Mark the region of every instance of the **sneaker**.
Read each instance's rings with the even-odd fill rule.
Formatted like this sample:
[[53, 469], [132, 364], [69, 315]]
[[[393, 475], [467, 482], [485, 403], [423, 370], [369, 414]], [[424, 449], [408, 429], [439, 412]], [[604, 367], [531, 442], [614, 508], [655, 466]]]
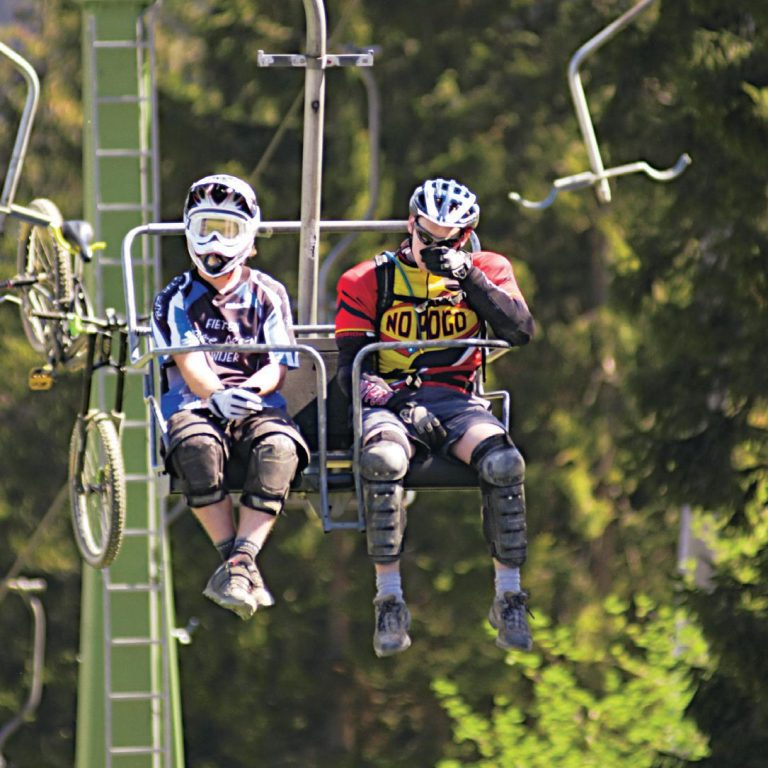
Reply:
[[265, 586], [260, 573], [254, 561], [249, 558], [233, 558], [221, 564], [210, 578], [202, 594], [217, 604], [234, 612], [244, 620], [251, 618], [260, 606], [268, 607], [274, 604], [274, 599]]
[[532, 639], [526, 615], [530, 613], [527, 606], [528, 593], [523, 592], [505, 592], [503, 597], [495, 597], [489, 613], [489, 621], [492, 627], [498, 630], [496, 645], [503, 649], [511, 649], [530, 650], [532, 646]]
[[404, 651], [410, 647], [411, 639], [408, 634], [411, 620], [411, 615], [405, 603], [392, 595], [387, 595], [374, 599], [375, 613], [375, 629], [373, 641], [374, 651], [378, 657], [385, 657]]

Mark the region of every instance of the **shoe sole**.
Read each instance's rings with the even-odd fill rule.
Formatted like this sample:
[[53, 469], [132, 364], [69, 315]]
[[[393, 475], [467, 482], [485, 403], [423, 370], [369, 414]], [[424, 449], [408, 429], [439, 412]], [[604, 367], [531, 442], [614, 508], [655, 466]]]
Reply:
[[401, 646], [390, 649], [383, 649], [377, 648], [374, 644], [374, 651], [377, 657], [382, 658], [392, 656], [405, 651], [411, 646], [411, 640], [408, 636], [405, 643]]
[[[505, 643], [499, 635], [496, 636], [495, 641], [496, 646], [503, 650], [518, 650], [529, 651], [532, 649], [533, 645], [532, 639], [528, 639], [525, 644]], [[498, 631], [499, 627], [493, 618], [492, 614], [489, 613], [488, 620], [493, 629]]]
[[259, 590], [260, 595], [257, 597], [258, 592], [250, 595], [248, 600], [231, 596], [222, 595], [214, 591], [207, 589], [203, 591], [203, 595], [219, 606], [235, 613], [243, 620], [248, 620], [256, 613], [259, 607], [269, 607], [274, 605], [274, 599], [270, 593], [265, 590]]
[[235, 598], [229, 598], [212, 591], [204, 590], [203, 595], [220, 607], [227, 609], [237, 614], [241, 619], [246, 620], [252, 617], [255, 613], [258, 607], [239, 599]]

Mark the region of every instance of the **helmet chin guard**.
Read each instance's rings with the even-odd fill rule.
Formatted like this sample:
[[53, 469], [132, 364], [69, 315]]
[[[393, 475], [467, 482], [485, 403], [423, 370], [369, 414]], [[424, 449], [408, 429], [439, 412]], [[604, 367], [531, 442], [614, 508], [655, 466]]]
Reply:
[[185, 233], [189, 255], [197, 268], [205, 275], [215, 277], [228, 274], [252, 254], [255, 236], [261, 216], [255, 193], [247, 183], [231, 175], [219, 174], [206, 177], [194, 183], [190, 188], [184, 210]]

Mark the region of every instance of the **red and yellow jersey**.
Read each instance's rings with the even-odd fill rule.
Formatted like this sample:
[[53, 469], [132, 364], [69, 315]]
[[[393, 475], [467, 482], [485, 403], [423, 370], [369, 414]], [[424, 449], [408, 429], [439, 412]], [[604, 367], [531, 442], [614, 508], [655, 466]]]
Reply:
[[[435, 348], [415, 349], [407, 345], [411, 341], [448, 340], [477, 338], [484, 332], [483, 323], [471, 306], [456, 280], [432, 275], [407, 262], [400, 252], [389, 257], [394, 263], [389, 306], [379, 308], [377, 269], [385, 269], [373, 260], [361, 263], [344, 273], [339, 281], [336, 321], [336, 337], [366, 336], [382, 342], [404, 342], [402, 347], [378, 352], [378, 374], [391, 383], [396, 383], [416, 374], [424, 378], [424, 385], [437, 384], [468, 388], [482, 359], [480, 348]], [[484, 272], [488, 279], [511, 296], [522, 298], [508, 260], [499, 254], [488, 252], [473, 253], [473, 264]]]

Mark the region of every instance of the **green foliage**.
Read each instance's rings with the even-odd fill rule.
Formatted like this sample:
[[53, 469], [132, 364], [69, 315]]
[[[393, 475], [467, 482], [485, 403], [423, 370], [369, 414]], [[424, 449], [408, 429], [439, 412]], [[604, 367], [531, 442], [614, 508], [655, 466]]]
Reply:
[[614, 594], [603, 603], [604, 615], [589, 632], [585, 627], [543, 627], [537, 622], [537, 650], [527, 654], [508, 654], [507, 664], [514, 675], [506, 692], [495, 696], [489, 714], [479, 714], [466, 704], [455, 682], [441, 677], [434, 682], [434, 690], [454, 722], [455, 756], [440, 760], [438, 768], [456, 768], [464, 765], [544, 768], [553, 764], [577, 768], [618, 765], [642, 768], [697, 760], [707, 755], [706, 740], [684, 713], [695, 690], [687, 670], [707, 665], [706, 643], [683, 610], [657, 605], [646, 596], [636, 595], [632, 607]]
[[[216, 554], [188, 516], [172, 528], [177, 602], [182, 625], [193, 614], [202, 622], [193, 644], [180, 650], [188, 761], [192, 765], [302, 765], [339, 768], [421, 766], [608, 765], [723, 768], [761, 768], [768, 748], [765, 585], [768, 581], [765, 339], [768, 233], [763, 155], [768, 144], [768, 7], [764, 3], [675, 0], [655, 4], [583, 67], [583, 78], [606, 166], [643, 159], [665, 168], [686, 150], [694, 164], [670, 185], [631, 175], [613, 182], [613, 204], [600, 208], [589, 191], [563, 193], [546, 212], [523, 212], [506, 198], [510, 190], [541, 199], [554, 179], [589, 167], [566, 85], [567, 59], [583, 42], [629, 7], [620, 0], [458, 0], [444, 4], [327, 0], [330, 52], [346, 43], [380, 46], [373, 71], [381, 97], [380, 183], [375, 218], [403, 218], [409, 193], [425, 175], [457, 176], [479, 193], [483, 246], [509, 255], [539, 325], [536, 340], [492, 365], [493, 384], [513, 391], [513, 436], [526, 457], [531, 552], [522, 579], [532, 592], [534, 653], [502, 656], [484, 619], [492, 590], [491, 569], [480, 530], [477, 495], [420, 494], [411, 510], [404, 568], [406, 595], [414, 616], [414, 646], [401, 657], [377, 661], [371, 650], [373, 578], [359, 536], [321, 533], [315, 519], [294, 510], [281, 522], [263, 556], [264, 574], [279, 603], [245, 625], [200, 597]], [[303, 106], [301, 70], [256, 68], [256, 52], [297, 53], [305, 48], [303, 4], [281, 0], [165, 0], [156, 9], [163, 220], [177, 220], [190, 181], [215, 169], [241, 174], [254, 183], [268, 219], [298, 219]], [[4, 378], [0, 393], [0, 573], [5, 573], [33, 540], [25, 570], [47, 576], [50, 629], [46, 690], [38, 720], [13, 739], [11, 754], [18, 764], [70, 765], [73, 748], [78, 564], [63, 510], [36, 534], [65, 479], [65, 454], [77, 381], [61, 382], [52, 394], [26, 392], [26, 369], [37, 363], [21, 333], [16, 306], [0, 305]], [[51, 0], [22, 5], [21, 22], [0, 31], [40, 72], [44, 90], [18, 197], [50, 196], [71, 216], [81, 208], [80, 4]], [[367, 101], [359, 73], [348, 68], [327, 70], [323, 218], [358, 218], [370, 201]], [[18, 682], [29, 648], [22, 605], [11, 596], [0, 604], [0, 627], [6, 650], [0, 676], [0, 723], [10, 717], [22, 695]], [[715, 569], [707, 589], [675, 576], [680, 507], [694, 508]], [[275, 238], [259, 242], [259, 263], [295, 290], [297, 240]], [[0, 147], [8, 147], [21, 109], [22, 83], [0, 69]], [[366, 234], [357, 238], [331, 271], [331, 285], [342, 269], [395, 241]], [[163, 250], [168, 275], [188, 264], [182, 245]], [[2, 245], [1, 276], [14, 272], [11, 230]], [[321, 242], [321, 258], [337, 241]]]

